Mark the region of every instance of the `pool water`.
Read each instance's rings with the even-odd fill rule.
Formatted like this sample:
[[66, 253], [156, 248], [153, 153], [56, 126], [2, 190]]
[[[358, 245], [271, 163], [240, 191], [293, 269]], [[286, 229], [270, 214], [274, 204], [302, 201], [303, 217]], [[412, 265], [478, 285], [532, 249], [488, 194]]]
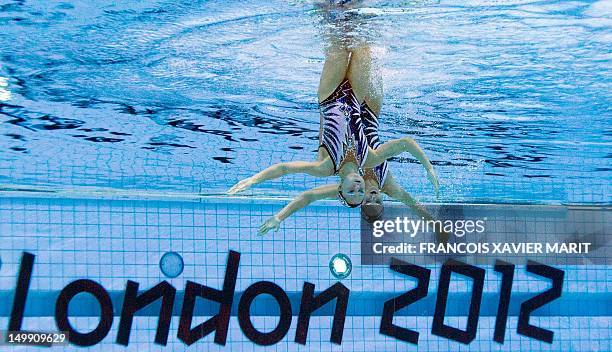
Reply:
[[[153, 1], [141, 2], [87, 1], [37, 2], [3, 1], [0, 10], [0, 124], [0, 184], [64, 189], [82, 186], [186, 193], [219, 194], [236, 182], [278, 161], [314, 159], [319, 126], [316, 92], [328, 33], [333, 30], [321, 20], [325, 13], [315, 1]], [[350, 10], [361, 18], [359, 35], [368, 38], [382, 71], [385, 93], [381, 122], [382, 140], [408, 135], [416, 139], [434, 163], [441, 182], [440, 202], [610, 203], [612, 172], [610, 165], [612, 87], [610, 57], [612, 46], [612, 8], [607, 1], [361, 1]], [[397, 180], [424, 202], [436, 200], [421, 168], [408, 156], [393, 159], [391, 168]], [[302, 175], [260, 185], [250, 195], [290, 195], [322, 182]]]
[[[314, 159], [317, 146], [319, 121], [316, 92], [329, 32], [333, 33], [320, 3], [307, 1], [35, 1], [0, 1], [0, 193], [0, 302], [11, 302], [23, 250], [37, 255], [24, 320], [24, 330], [56, 330], [52, 303], [65, 284], [83, 277], [102, 283], [114, 299], [121, 296], [128, 279], [138, 281], [144, 289], [167, 279], [181, 293], [188, 279], [220, 289], [229, 249], [242, 253], [236, 292], [260, 280], [273, 281], [298, 300], [305, 280], [322, 290], [338, 282], [329, 264], [337, 253], [347, 256], [350, 272], [340, 280], [356, 298], [349, 305], [342, 346], [329, 343], [331, 316], [313, 316], [306, 347], [294, 343], [296, 315], [286, 338], [267, 350], [366, 351], [417, 350], [412, 346], [379, 334], [381, 301], [415, 287], [414, 283], [383, 266], [360, 264], [359, 213], [330, 200], [318, 203], [288, 219], [277, 232], [257, 237], [258, 226], [297, 193], [329, 181], [298, 175], [262, 184], [234, 198], [224, 194], [232, 184], [276, 162]], [[461, 203], [556, 204], [609, 209], [612, 202], [612, 64], [612, 6], [607, 1], [361, 1], [336, 16], [358, 17], [361, 24], [351, 35], [364, 39], [372, 48], [383, 77], [385, 93], [380, 132], [382, 140], [408, 135], [414, 138], [431, 158], [440, 180], [440, 198], [436, 198], [417, 160], [404, 156], [390, 160], [394, 177], [416, 198], [425, 203]], [[431, 335], [432, 313], [440, 266], [431, 266], [430, 294], [421, 310], [398, 315], [393, 322], [420, 332], [419, 350], [430, 351], [610, 351], [610, 307], [612, 272], [607, 265], [566, 266], [562, 299], [550, 309], [536, 311], [530, 322], [556, 332], [553, 345], [517, 335], [517, 302], [546, 289], [549, 284], [517, 267], [505, 344], [492, 342], [500, 277], [488, 267], [483, 297], [490, 304], [482, 311], [476, 340], [468, 346]], [[152, 346], [157, 317], [145, 314], [135, 317], [129, 347], [115, 344], [120, 306], [114, 301], [115, 316], [110, 334], [92, 349], [101, 351], [184, 350], [186, 346], [176, 338], [179, 312], [174, 313], [167, 347]], [[226, 347], [213, 345], [211, 335], [189, 350], [260, 351], [241, 331], [233, 313]], [[94, 302], [79, 301], [71, 311], [71, 321], [85, 331], [98, 325]], [[273, 330], [278, 320], [265, 303], [252, 320], [259, 329]], [[465, 325], [465, 301], [449, 302], [448, 325]], [[7, 327], [11, 304], [0, 304], [0, 331]], [[461, 279], [451, 287], [456, 294], [471, 291]], [[196, 320], [207, 320], [206, 309]], [[73, 345], [55, 349], [78, 350]]]

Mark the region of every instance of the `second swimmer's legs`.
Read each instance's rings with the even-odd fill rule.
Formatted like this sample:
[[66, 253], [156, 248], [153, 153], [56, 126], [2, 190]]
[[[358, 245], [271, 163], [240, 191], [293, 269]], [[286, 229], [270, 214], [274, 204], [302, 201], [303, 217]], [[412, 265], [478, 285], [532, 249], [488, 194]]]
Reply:
[[352, 49], [347, 75], [355, 94], [361, 103], [364, 100], [371, 110], [378, 116], [381, 110], [383, 94], [383, 83], [379, 65], [376, 64], [373, 58], [371, 49], [367, 46], [363, 46], [358, 48]]

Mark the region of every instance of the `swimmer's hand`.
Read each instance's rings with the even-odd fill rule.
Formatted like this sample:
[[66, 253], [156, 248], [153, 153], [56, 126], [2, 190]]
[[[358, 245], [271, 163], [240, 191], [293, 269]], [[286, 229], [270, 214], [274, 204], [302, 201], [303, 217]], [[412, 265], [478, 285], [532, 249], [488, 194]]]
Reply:
[[272, 216], [263, 224], [259, 227], [258, 235], [263, 235], [265, 234], [272, 229], [274, 229], [274, 231], [278, 231], [278, 230], [280, 226], [280, 218], [279, 220], [277, 216]]
[[246, 190], [251, 187], [255, 183], [253, 179], [253, 177], [249, 177], [240, 181], [228, 190], [227, 194], [229, 195], [233, 195]]
[[437, 197], [439, 197], [439, 182], [434, 170], [432, 169], [430, 169], [427, 173], [427, 177], [430, 183], [433, 185], [436, 196]]

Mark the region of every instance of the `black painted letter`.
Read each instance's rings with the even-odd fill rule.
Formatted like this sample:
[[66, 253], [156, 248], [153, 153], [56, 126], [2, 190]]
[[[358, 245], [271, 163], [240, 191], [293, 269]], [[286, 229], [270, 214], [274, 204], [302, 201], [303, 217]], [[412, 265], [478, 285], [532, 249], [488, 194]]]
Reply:
[[[454, 340], [468, 345], [476, 337], [481, 302], [484, 283], [485, 270], [484, 269], [451, 259], [450, 259], [442, 266], [441, 270], [435, 309], [432, 327], [432, 333], [436, 335]], [[466, 330], [461, 330], [444, 324], [450, 280], [452, 271], [459, 274], [469, 277], [473, 279], [472, 292]]]
[[517, 333], [548, 343], [552, 343], [554, 332], [529, 324], [529, 319], [532, 311], [560, 297], [561, 295], [564, 277], [564, 271], [530, 260], [527, 265], [527, 271], [534, 274], [548, 278], [552, 280], [552, 287], [548, 290], [522, 303], [520, 310], [517, 329]]
[[498, 308], [495, 325], [494, 336], [494, 341], [503, 344], [505, 339], [505, 332], [507, 320], [510, 301], [515, 265], [501, 260], [496, 260], [494, 268], [495, 271], [502, 273], [502, 278]]
[[32, 273], [35, 255], [27, 252], [23, 252], [18, 276], [16, 286], [8, 329], [8, 331], [16, 332], [21, 331], [21, 327], [23, 319], [24, 311]]
[[[191, 345], [198, 340], [216, 330], [214, 341], [216, 344], [225, 345], [227, 337], [228, 328], [238, 269], [240, 258], [240, 253], [231, 250], [229, 253], [223, 287], [222, 291], [218, 290], [189, 281], [187, 281], [178, 332], [178, 338], [186, 344]], [[220, 303], [219, 313], [205, 322], [191, 329], [191, 325], [197, 296]]]
[[427, 296], [431, 271], [426, 268], [404, 262], [392, 257], [391, 270], [406, 275], [411, 276], [417, 279], [417, 286], [413, 289], [399, 296], [385, 302], [380, 327], [380, 333], [389, 336], [414, 344], [418, 344], [419, 333], [415, 331], [397, 326], [392, 323], [394, 313], [399, 310]]
[[[68, 338], [69, 342], [79, 346], [91, 346], [96, 344], [103, 340], [108, 333], [111, 327], [113, 319], [113, 311], [112, 302], [108, 293], [101, 285], [91, 280], [82, 279], [71, 282], [60, 293], [57, 299], [55, 313], [55, 319], [59, 331], [68, 331]], [[97, 327], [88, 333], [81, 333], [71, 327], [68, 318], [68, 306], [71, 300], [78, 294], [84, 292], [88, 293], [95, 297], [99, 304], [101, 309], [100, 321]]]
[[343, 333], [350, 290], [339, 282], [335, 284], [315, 297], [314, 292], [315, 285], [311, 283], [305, 282], [303, 286], [303, 291], [301, 300], [300, 309], [296, 331], [295, 342], [300, 344], [305, 345], [307, 336], [311, 313], [318, 309], [332, 300], [337, 298], [333, 321], [330, 341], [337, 344], [341, 344]]
[[117, 343], [126, 346], [128, 345], [134, 314], [139, 310], [147, 306], [162, 297], [162, 300], [158, 320], [155, 342], [157, 344], [165, 346], [167, 342], [176, 289], [165, 280], [152, 288], [138, 295], [138, 291], [139, 283], [128, 280], [125, 293], [117, 338]]
[[[238, 316], [239, 324], [244, 334], [252, 341], [259, 345], [267, 346], [272, 345], [282, 340], [287, 333], [290, 327], [292, 314], [291, 309], [291, 305], [288, 297], [281, 287], [271, 282], [265, 281], [260, 281], [248, 287], [244, 292], [240, 300], [238, 310]], [[272, 296], [278, 304], [280, 309], [280, 319], [276, 328], [272, 331], [268, 333], [263, 333], [255, 329], [251, 321], [251, 316], [250, 309], [253, 301], [259, 294], [267, 294]]]

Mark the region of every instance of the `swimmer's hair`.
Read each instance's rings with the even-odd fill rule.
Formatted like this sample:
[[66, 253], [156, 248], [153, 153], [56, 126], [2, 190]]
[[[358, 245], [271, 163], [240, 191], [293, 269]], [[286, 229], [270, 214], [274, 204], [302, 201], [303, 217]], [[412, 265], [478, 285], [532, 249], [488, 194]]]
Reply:
[[371, 203], [367, 203], [369, 204], [362, 204], [361, 207], [361, 215], [363, 219], [369, 223], [372, 223], [382, 217], [384, 210], [384, 209], [383, 205], [379, 204]]
[[351, 208], [355, 208], [361, 205], [361, 203], [358, 203], [352, 204], [348, 202], [342, 193], [341, 189], [339, 187], [338, 194], [340, 201], [342, 204]]

